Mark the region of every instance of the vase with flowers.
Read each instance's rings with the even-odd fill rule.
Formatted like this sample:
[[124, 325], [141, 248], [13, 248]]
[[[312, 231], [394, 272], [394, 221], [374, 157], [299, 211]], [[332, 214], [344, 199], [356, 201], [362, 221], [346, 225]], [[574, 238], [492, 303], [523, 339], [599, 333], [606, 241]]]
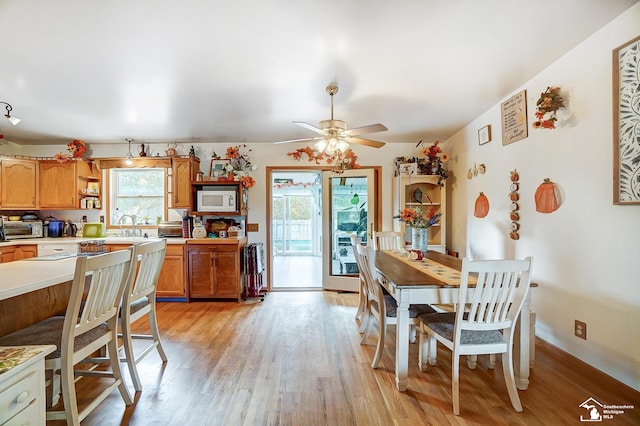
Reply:
[[67, 144], [67, 150], [69, 151], [73, 158], [81, 158], [86, 152], [86, 145], [84, 141], [75, 139]]
[[427, 232], [429, 228], [439, 223], [442, 213], [435, 213], [433, 206], [429, 206], [426, 210], [420, 207], [410, 208], [405, 208], [396, 216], [393, 217], [399, 220], [412, 228], [412, 249], [426, 253], [428, 243]]

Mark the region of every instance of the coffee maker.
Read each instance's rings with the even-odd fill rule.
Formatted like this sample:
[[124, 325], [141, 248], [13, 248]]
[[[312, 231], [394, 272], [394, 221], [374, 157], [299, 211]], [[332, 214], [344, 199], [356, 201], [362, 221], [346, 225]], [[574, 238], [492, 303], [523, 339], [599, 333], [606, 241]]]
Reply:
[[1, 215], [0, 218], [0, 241], [4, 241], [6, 240], [5, 236], [4, 219]]

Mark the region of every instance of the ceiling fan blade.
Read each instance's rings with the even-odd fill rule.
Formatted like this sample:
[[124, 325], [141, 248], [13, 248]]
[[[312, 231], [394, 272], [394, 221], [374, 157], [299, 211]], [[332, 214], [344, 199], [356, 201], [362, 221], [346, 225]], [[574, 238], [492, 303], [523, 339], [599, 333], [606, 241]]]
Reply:
[[377, 123], [378, 124], [373, 124], [347, 130], [345, 133], [348, 136], [353, 136], [357, 135], [377, 132], [384, 131], [388, 130], [387, 127], [381, 124]]
[[385, 145], [385, 143], [368, 139], [361, 138], [355, 137], [349, 137], [345, 139], [348, 143], [352, 143], [366, 146], [375, 148], [379, 148]]
[[316, 141], [323, 138], [319, 137], [311, 137], [313, 138], [308, 138], [296, 139], [292, 140], [280, 141], [274, 142], [274, 144], [282, 144], [298, 142], [303, 142], [307, 141], [311, 142], [312, 141]]
[[317, 127], [305, 122], [297, 121], [292, 122], [297, 125], [317, 133], [323, 135], [325, 134], [325, 131]]

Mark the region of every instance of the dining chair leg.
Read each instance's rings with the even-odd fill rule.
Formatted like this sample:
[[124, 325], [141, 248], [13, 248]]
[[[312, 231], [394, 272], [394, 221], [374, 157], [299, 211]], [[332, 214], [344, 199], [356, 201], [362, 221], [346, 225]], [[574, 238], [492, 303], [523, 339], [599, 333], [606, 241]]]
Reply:
[[453, 411], [455, 415], [460, 415], [459, 392], [459, 374], [460, 356], [457, 351], [454, 350], [454, 352], [452, 355], [452, 389], [453, 407]]
[[429, 342], [428, 337], [421, 329], [419, 333], [418, 344], [418, 365], [420, 371], [424, 371], [427, 369], [428, 357], [429, 348], [428, 347]]
[[519, 412], [523, 411], [515, 381], [513, 365], [513, 354], [511, 348], [508, 348], [508, 350], [502, 354], [503, 374], [510, 399], [515, 411]]
[[437, 363], [437, 341], [434, 336], [429, 336], [428, 349], [428, 361], [430, 365], [435, 366]]
[[410, 327], [410, 335], [409, 339], [410, 343], [416, 343], [417, 331], [417, 326], [416, 328], [415, 324], [411, 324]]
[[370, 333], [371, 325], [371, 313], [369, 309], [365, 309], [363, 320], [363, 330], [361, 338], [361, 344], [364, 344], [366, 340], [367, 340]]
[[384, 349], [385, 333], [386, 325], [384, 321], [384, 318], [380, 318], [379, 327], [378, 339], [375, 353], [374, 358], [372, 362], [372, 368], [377, 368], [379, 362]]
[[488, 367], [489, 369], [493, 369], [495, 368], [496, 360], [496, 354], [489, 354], [489, 362]]
[[467, 364], [469, 369], [475, 369], [477, 365], [477, 355], [475, 354], [471, 355], [468, 355], [467, 358]]
[[160, 357], [163, 362], [167, 362], [168, 360], [163, 347], [157, 323], [157, 318], [155, 309], [151, 309], [149, 316], [149, 322], [151, 331], [155, 344], [157, 350]]
[[131, 395], [122, 376], [118, 346], [117, 337], [113, 336], [115, 337], [108, 344], [108, 353], [109, 361], [113, 376], [115, 380], [118, 384], [118, 388], [123, 399], [126, 405], [128, 406], [133, 404], [133, 400]]
[[137, 371], [135, 354], [133, 348], [130, 325], [128, 320], [126, 321], [121, 321], [121, 329], [123, 345], [122, 349], [124, 350], [125, 354], [124, 360], [127, 366], [136, 392], [142, 391], [142, 385]]

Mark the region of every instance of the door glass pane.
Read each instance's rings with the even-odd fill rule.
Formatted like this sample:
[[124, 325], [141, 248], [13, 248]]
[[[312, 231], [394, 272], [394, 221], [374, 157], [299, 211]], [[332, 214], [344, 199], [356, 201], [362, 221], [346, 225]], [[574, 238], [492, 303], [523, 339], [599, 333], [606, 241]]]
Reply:
[[354, 177], [336, 176], [331, 178], [331, 217], [332, 251], [331, 275], [357, 275], [358, 271], [351, 245], [351, 236], [356, 235], [360, 241], [366, 241], [366, 237], [368, 218], [368, 183], [366, 177]]

